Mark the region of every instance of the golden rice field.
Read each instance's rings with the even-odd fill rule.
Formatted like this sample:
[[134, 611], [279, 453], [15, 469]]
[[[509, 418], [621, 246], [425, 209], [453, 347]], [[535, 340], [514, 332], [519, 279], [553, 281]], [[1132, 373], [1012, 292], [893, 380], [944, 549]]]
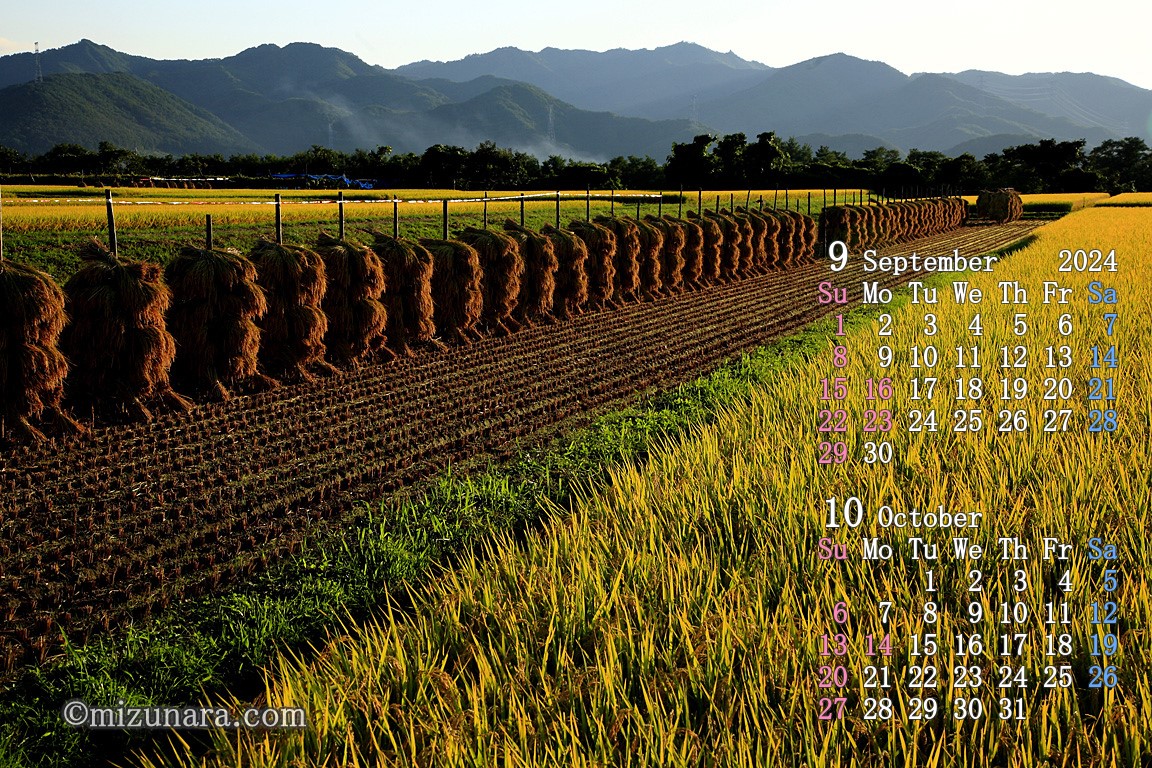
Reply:
[[[113, 189], [118, 229], [128, 230], [203, 226], [205, 214], [212, 214], [215, 226], [242, 225], [273, 221], [274, 192], [267, 190], [197, 190], [134, 188]], [[107, 226], [103, 190], [59, 187], [4, 187], [4, 227], [12, 232], [89, 230]], [[450, 214], [474, 217], [482, 214], [484, 193], [451, 190], [399, 189], [346, 193], [345, 215], [349, 220], [391, 219], [394, 199], [400, 200], [397, 213], [403, 219], [425, 216], [440, 217], [443, 199], [451, 199]], [[801, 205], [806, 211], [810, 194], [814, 211], [832, 199], [832, 190], [742, 191], [709, 191], [701, 195], [685, 192], [684, 209], [694, 211], [698, 203], [709, 209], [719, 206], [771, 204], [775, 201], [778, 207]], [[284, 222], [312, 222], [336, 219], [336, 191], [286, 190], [281, 193]], [[662, 212], [676, 212], [679, 193], [644, 190], [623, 191], [591, 190], [593, 213], [607, 213], [614, 203], [618, 212], [634, 211], [638, 199], [646, 212], [656, 212], [659, 196], [663, 193]], [[555, 213], [555, 191], [538, 190], [525, 192], [495, 191], [486, 194], [495, 200], [487, 204], [490, 217], [518, 216], [520, 193], [533, 213]], [[562, 195], [562, 217], [584, 216], [585, 193], [567, 192]], [[841, 190], [835, 197], [841, 203], [861, 198], [866, 192]]]
[[1148, 192], [1130, 192], [1119, 194], [1109, 199], [1106, 204], [1122, 206], [1125, 205], [1152, 205], [1152, 193]]
[[[1027, 194], [1021, 195], [1024, 204], [1071, 204], [1073, 212], [1109, 200], [1109, 193], [1097, 192], [1095, 193], [1059, 193]], [[968, 202], [974, 205], [978, 199], [976, 195], [962, 196]]]
[[[1152, 330], [1152, 211], [1090, 208], [1044, 226], [1028, 247], [968, 282], [999, 298], [998, 280], [1015, 279], [1035, 293], [1046, 278], [1076, 290], [1073, 304], [1026, 307], [1031, 366], [1013, 370], [1034, 393], [1045, 387], [1044, 347], [1074, 345], [1073, 395], [1057, 406], [1074, 409], [1072, 428], [1059, 433], [994, 431], [1001, 369], [986, 355], [987, 425], [980, 433], [909, 432], [910, 390], [910, 347], [925, 344], [923, 306], [906, 304], [892, 313], [894, 368], [877, 366], [878, 322], [847, 339], [848, 367], [834, 370], [830, 356], [797, 365], [698, 432], [657, 452], [642, 467], [618, 469], [606, 490], [585, 494], [572, 509], [549, 509], [546, 524], [522, 537], [503, 537], [396, 601], [404, 604], [331, 644], [307, 662], [285, 658], [274, 667], [263, 705], [305, 707], [311, 726], [302, 732], [218, 732], [208, 757], [177, 742], [170, 754], [141, 757], [142, 765], [699, 766], [1138, 766], [1152, 758], [1152, 601], [1145, 576], [1152, 568], [1148, 523], [1152, 459], [1152, 374], [1145, 350]], [[859, 444], [867, 377], [892, 375], [898, 427], [890, 435], [896, 455], [888, 465], [816, 463], [821, 380], [835, 374], [853, 381], [846, 404]], [[879, 528], [872, 514], [881, 506], [983, 512], [983, 524], [963, 532], [911, 531], [950, 550], [953, 535], [998, 552], [998, 537], [1017, 537], [1038, 555], [1045, 536], [1075, 545], [1068, 562], [978, 560], [913, 560], [903, 536]], [[1115, 399], [1119, 428], [1109, 435], [1087, 431], [1088, 348], [1099, 343], [1116, 344]], [[935, 309], [939, 350], [971, 345], [972, 309], [946, 299]], [[1061, 248], [1116, 248], [1119, 272], [1094, 275], [1056, 272]], [[1019, 344], [1011, 308], [984, 304], [982, 348]], [[1084, 300], [1089, 280], [1100, 279], [1121, 292], [1113, 337], [1105, 336], [1102, 307]], [[860, 528], [827, 529], [828, 500], [855, 496], [868, 512]], [[1088, 560], [1086, 544], [1094, 536], [1118, 546], [1116, 591], [1107, 591], [1105, 564]], [[932, 404], [948, 426], [954, 409], [951, 358]], [[893, 543], [892, 561], [862, 561], [859, 547], [865, 535]], [[1116, 687], [1090, 688], [1091, 668], [1104, 658], [1118, 670]], [[1092, 624], [1091, 603], [1117, 602], [1119, 624]], [[1033, 426], [1052, 403], [1030, 396], [1017, 406]], [[844, 696], [844, 718], [820, 720], [820, 698]], [[1093, 657], [1089, 649], [1113, 627], [1120, 649], [1106, 657]], [[1071, 624], [1046, 624], [1042, 605], [1068, 603]], [[821, 538], [849, 546], [843, 562], [816, 556]], [[846, 665], [848, 681], [822, 689], [822, 666]], [[890, 668], [892, 687], [867, 686], [868, 665]], [[844, 634], [845, 655], [822, 656], [824, 635]], [[886, 699], [892, 716], [867, 718], [868, 699]], [[959, 635], [982, 634], [984, 651], [957, 648]], [[935, 717], [912, 718], [927, 697], [936, 700]], [[1025, 703], [1002, 718], [1005, 692]], [[973, 592], [970, 568], [983, 569], [982, 591]], [[1000, 610], [1019, 601], [1033, 608], [1023, 616]], [[1066, 595], [1056, 588], [1066, 569], [1072, 581]], [[925, 634], [934, 630], [939, 647], [929, 655]], [[886, 634], [892, 643], [888, 657], [875, 644]], [[1004, 632], [1025, 638], [1000, 649]], [[929, 567], [938, 593], [927, 592]]]

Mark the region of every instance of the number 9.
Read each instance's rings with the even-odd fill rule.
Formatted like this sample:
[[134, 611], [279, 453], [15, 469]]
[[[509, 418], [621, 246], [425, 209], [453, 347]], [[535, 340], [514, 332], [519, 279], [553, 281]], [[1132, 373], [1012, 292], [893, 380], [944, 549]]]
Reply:
[[837, 240], [828, 245], [828, 249], [829, 257], [832, 262], [831, 270], [835, 272], [841, 271], [847, 266], [848, 256], [848, 246], [842, 241]]

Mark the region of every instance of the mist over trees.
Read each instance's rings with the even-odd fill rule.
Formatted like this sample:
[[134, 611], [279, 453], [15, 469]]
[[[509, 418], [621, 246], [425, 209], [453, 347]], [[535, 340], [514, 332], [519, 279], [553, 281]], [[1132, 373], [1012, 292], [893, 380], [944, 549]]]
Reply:
[[[568, 159], [555, 154], [542, 161], [535, 156], [486, 141], [472, 149], [439, 143], [421, 153], [395, 153], [387, 146], [344, 152], [317, 145], [292, 155], [147, 155], [102, 141], [95, 150], [76, 144], [59, 144], [34, 157], [0, 145], [0, 177], [7, 183], [126, 183], [150, 177], [185, 179], [226, 176], [232, 186], [308, 186], [337, 189], [359, 179], [379, 188], [498, 189], [662, 189], [869, 188], [895, 195], [975, 192], [985, 188], [1012, 187], [1023, 193], [1152, 191], [1152, 149], [1139, 137], [1107, 141], [1088, 151], [1085, 142], [1044, 139], [977, 158], [969, 153], [951, 157], [939, 152], [877, 147], [852, 160], [843, 152], [764, 132], [749, 140], [745, 134], [699, 135], [688, 142], [673, 144], [663, 163], [650, 157], [622, 156], [603, 162]], [[272, 179], [274, 174], [299, 174], [295, 179]]]

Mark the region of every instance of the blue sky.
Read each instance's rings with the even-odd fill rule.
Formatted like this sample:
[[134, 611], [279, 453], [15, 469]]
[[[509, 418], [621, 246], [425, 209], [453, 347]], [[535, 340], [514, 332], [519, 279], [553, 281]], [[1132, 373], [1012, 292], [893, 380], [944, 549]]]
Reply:
[[210, 58], [227, 56], [261, 43], [313, 42], [348, 50], [370, 63], [393, 67], [421, 59], [448, 60], [509, 45], [534, 50], [549, 46], [601, 50], [620, 47], [645, 49], [686, 40], [778, 67], [840, 51], [866, 59], [881, 60], [906, 73], [981, 69], [1007, 72], [1088, 71], [1111, 75], [1152, 90], [1152, 58], [1147, 55], [1146, 25], [1134, 22], [1146, 13], [1141, 2], [1077, 3], [1072, 14], [1057, 5], [983, 0], [938, 3], [823, 0], [817, 3], [765, 1], [689, 2], [669, 0], [656, 4], [596, 0], [513, 2], [506, 0], [406, 0], [400, 3], [360, 1], [180, 2], [121, 0], [112, 4], [73, 0], [43, 2], [6, 2], [0, 17], [0, 54], [31, 50], [35, 41], [44, 49], [60, 47], [86, 37], [125, 52], [157, 58]]

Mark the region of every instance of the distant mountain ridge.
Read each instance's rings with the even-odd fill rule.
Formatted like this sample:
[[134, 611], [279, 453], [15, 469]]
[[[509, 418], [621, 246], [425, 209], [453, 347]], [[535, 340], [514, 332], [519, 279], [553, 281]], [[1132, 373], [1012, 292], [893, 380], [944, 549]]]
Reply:
[[952, 75], [924, 73], [906, 75], [885, 64], [834, 53], [778, 69], [686, 42], [649, 50], [580, 51], [545, 48], [537, 52], [503, 48], [451, 62], [420, 61], [391, 70], [366, 63], [352, 53], [308, 43], [259, 45], [223, 59], [155, 61], [85, 40], [40, 54], [44, 82], [33, 82], [37, 63], [30, 52], [0, 57], [0, 144], [35, 153], [65, 141], [93, 147], [103, 140], [144, 152], [295, 153], [315, 144], [346, 150], [388, 145], [398, 152], [420, 152], [437, 142], [472, 146], [486, 140], [537, 154], [601, 160], [618, 155], [648, 155], [663, 160], [673, 143], [706, 132], [826, 137], [829, 147], [858, 153], [866, 142], [903, 149], [998, 151], [1005, 146], [1043, 138], [1101, 140], [1134, 135], [1149, 138], [1152, 92], [1112, 78], [1091, 74], [1035, 74], [1015, 76], [973, 70]]

